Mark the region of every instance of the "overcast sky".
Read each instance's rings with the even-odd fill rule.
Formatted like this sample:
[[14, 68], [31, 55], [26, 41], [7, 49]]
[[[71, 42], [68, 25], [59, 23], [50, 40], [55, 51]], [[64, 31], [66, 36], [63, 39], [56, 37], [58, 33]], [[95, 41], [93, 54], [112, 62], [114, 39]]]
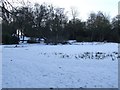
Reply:
[[50, 4], [52, 4], [57, 7], [57, 6], [63, 8], [65, 8], [66, 11], [69, 11], [68, 15], [69, 13], [70, 15], [70, 9], [71, 7], [75, 7], [79, 13], [79, 18], [83, 19], [81, 20], [86, 20], [90, 13], [90, 12], [94, 12], [96, 13], [98, 11], [103, 11], [103, 13], [109, 14], [111, 18], [112, 18], [118, 14], [118, 3], [120, 0], [28, 0], [31, 2], [35, 2], [33, 3], [37, 2], [41, 4], [44, 2]]

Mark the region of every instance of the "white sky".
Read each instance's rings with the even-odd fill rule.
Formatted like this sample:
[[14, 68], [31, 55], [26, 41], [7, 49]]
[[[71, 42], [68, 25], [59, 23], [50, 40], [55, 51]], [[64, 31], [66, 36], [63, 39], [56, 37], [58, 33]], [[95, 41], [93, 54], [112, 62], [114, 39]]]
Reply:
[[40, 4], [42, 4], [44, 2], [49, 4], [53, 4], [55, 6], [62, 7], [60, 8], [65, 8], [66, 11], [69, 11], [68, 15], [69, 13], [70, 15], [70, 8], [73, 7], [77, 8], [77, 10], [79, 13], [79, 18], [83, 20], [86, 20], [91, 12], [95, 12], [95, 13], [99, 11], [103, 11], [102, 12], [107, 14], [107, 15], [109, 14], [111, 18], [115, 17], [118, 13], [118, 3], [120, 0], [29, 0], [29, 1], [34, 3], [37, 2]]

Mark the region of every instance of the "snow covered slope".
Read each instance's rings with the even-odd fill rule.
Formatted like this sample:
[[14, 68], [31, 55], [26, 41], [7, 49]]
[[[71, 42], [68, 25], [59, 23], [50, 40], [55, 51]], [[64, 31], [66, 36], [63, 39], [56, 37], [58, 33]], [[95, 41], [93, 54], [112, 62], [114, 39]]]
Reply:
[[38, 44], [28, 45], [18, 45], [18, 47], [15, 47], [15, 45], [5, 45], [1, 47], [3, 47], [2, 74], [3, 75], [2, 80], [2, 87], [5, 88], [83, 88], [102, 88], [117, 88], [118, 86], [118, 63], [117, 59], [118, 49], [118, 44], [114, 43], [105, 43], [107, 44], [101, 43], [98, 44], [94, 43], [81, 43], [83, 44], [73, 45], [55, 45], [57, 46], [51, 45], [42, 45]]

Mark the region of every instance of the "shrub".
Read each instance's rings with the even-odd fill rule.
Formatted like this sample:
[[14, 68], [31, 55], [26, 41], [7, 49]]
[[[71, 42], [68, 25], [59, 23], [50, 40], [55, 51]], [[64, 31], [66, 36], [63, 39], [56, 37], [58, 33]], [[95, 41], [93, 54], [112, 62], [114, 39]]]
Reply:
[[18, 38], [15, 36], [6, 35], [2, 35], [2, 43], [5, 44], [18, 44], [19, 42], [19, 38]]

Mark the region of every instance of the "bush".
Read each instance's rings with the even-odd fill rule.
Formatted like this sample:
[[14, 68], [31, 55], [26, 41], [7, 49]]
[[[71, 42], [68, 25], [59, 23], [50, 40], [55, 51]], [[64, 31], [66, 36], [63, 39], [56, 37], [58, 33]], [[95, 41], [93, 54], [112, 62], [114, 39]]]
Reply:
[[76, 38], [76, 41], [79, 42], [90, 42], [90, 38], [88, 37], [84, 37], [80, 36]]
[[2, 35], [2, 43], [5, 44], [18, 44], [19, 42], [19, 38], [18, 38], [15, 36], [6, 35]]
[[40, 43], [35, 39], [37, 38], [29, 38], [31, 39], [27, 40], [27, 43], [32, 43], [30, 44], [35, 43]]
[[28, 40], [27, 43], [32, 43], [30, 44], [34, 43], [38, 43], [36, 41], [32, 40]]

